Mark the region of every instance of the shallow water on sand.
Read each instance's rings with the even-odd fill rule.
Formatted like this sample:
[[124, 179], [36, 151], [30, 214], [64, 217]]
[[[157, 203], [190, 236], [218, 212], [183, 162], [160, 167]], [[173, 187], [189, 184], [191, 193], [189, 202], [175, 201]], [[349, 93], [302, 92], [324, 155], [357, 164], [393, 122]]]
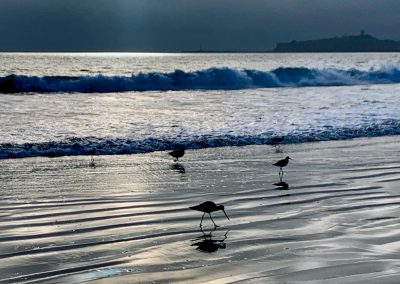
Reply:
[[[97, 156], [95, 169], [88, 167], [89, 157], [13, 159], [0, 161], [0, 283], [81, 283], [86, 281], [100, 283], [176, 282], [187, 283], [289, 283], [294, 282], [323, 283], [395, 283], [400, 276], [400, 197], [398, 187], [400, 179], [399, 137], [389, 137], [290, 145], [283, 145], [280, 153], [270, 146], [255, 146], [188, 151], [180, 164], [174, 164], [165, 152], [158, 152], [142, 155], [110, 156]], [[231, 221], [227, 220], [220, 211], [214, 214], [218, 227], [215, 231], [210, 220], [205, 217], [203, 233], [199, 228], [201, 213], [187, 208], [207, 200], [223, 203]], [[279, 189], [273, 184], [279, 181], [278, 170], [270, 164], [288, 154], [293, 158], [285, 172], [284, 181], [289, 184], [289, 190]]]

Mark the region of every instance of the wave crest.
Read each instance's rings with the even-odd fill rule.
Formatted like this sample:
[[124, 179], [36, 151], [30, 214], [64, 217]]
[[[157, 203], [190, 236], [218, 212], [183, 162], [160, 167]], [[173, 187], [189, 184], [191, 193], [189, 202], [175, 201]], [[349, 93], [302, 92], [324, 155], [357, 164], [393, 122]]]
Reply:
[[11, 75], [0, 78], [0, 93], [19, 93], [38, 92], [43, 93], [64, 92], [95, 93], [139, 91], [198, 90], [227, 90], [255, 88], [297, 87], [314, 86], [331, 86], [377, 84], [400, 83], [400, 69], [396, 67], [388, 67], [363, 71], [355, 69], [348, 70], [332, 69], [312, 69], [299, 67], [293, 68], [278, 68], [271, 71], [241, 70], [226, 67], [224, 68], [213, 68], [190, 72], [179, 70], [168, 73], [140, 73], [130, 76], [105, 76], [101, 75], [91, 76], [47, 76], [39, 77], [35, 76]]

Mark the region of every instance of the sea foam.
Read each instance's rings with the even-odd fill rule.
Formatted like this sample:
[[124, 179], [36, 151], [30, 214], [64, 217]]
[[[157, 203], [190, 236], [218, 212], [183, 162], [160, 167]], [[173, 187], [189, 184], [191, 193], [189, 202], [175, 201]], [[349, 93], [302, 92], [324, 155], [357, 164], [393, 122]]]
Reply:
[[[96, 154], [101, 155], [112, 155], [144, 153], [169, 150], [178, 147], [183, 147], [187, 149], [197, 149], [230, 146], [263, 145], [275, 145], [277, 136], [282, 135], [282, 133], [276, 133], [266, 132], [250, 135], [238, 135], [230, 134], [213, 136], [209, 135], [179, 137], [148, 137], [143, 139], [123, 138], [86, 137], [76, 138], [69, 138], [59, 141], [55, 141], [40, 143], [28, 143], [20, 144], [6, 143], [0, 144], [0, 159], [35, 157], [43, 156], [46, 157], [89, 155], [96, 149]], [[362, 126], [335, 128], [310, 129], [301, 131], [297, 130], [284, 134], [283, 144], [294, 144], [299, 143], [349, 139], [363, 137], [372, 137], [392, 135], [400, 135], [400, 120], [387, 119], [383, 121]]]

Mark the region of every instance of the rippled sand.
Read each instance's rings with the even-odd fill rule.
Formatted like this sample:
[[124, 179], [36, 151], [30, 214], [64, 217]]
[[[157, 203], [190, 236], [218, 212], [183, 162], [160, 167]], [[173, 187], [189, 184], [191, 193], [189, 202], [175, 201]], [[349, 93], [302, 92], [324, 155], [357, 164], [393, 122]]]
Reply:
[[[181, 163], [175, 165], [168, 155], [161, 152], [143, 155], [111, 156], [96, 156], [96, 168], [88, 168], [89, 157], [40, 158], [0, 161], [0, 283], [149, 283], [299, 283], [397, 283], [400, 278], [400, 162], [399, 137], [390, 137], [282, 146], [280, 154], [272, 146], [256, 146], [188, 151]], [[221, 226], [214, 231], [210, 220], [205, 218], [203, 232], [199, 229], [201, 213], [187, 208], [207, 200], [223, 203], [231, 221], [227, 220], [221, 211], [214, 214], [216, 223]], [[273, 184], [279, 182], [278, 169], [270, 164], [288, 154], [293, 158], [286, 170], [284, 178], [290, 189], [279, 189]]]

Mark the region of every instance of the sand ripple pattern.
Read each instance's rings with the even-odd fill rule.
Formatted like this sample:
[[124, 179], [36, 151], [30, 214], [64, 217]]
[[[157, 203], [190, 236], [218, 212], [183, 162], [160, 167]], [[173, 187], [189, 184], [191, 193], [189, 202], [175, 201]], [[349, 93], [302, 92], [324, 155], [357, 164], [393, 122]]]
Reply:
[[[25, 160], [4, 160], [0, 162], [0, 283], [152, 283], [283, 283], [345, 283], [394, 283], [399, 276], [400, 198], [397, 185], [400, 178], [400, 162], [393, 152], [398, 144], [398, 137], [381, 138], [291, 145], [285, 145], [279, 154], [270, 146], [252, 146], [237, 148], [206, 149], [188, 152], [180, 167], [173, 164], [165, 153], [159, 152], [144, 155], [98, 156], [96, 169], [87, 167], [88, 157], [36, 158]], [[222, 226], [214, 230], [210, 221], [205, 219], [203, 233], [198, 226], [201, 215], [187, 207], [209, 199], [224, 204], [231, 221], [227, 220], [222, 214], [215, 214], [215, 222]], [[278, 181], [277, 169], [272, 167], [271, 162], [289, 153], [294, 159], [288, 167], [284, 179], [290, 186], [288, 190], [277, 189], [273, 183]]]

